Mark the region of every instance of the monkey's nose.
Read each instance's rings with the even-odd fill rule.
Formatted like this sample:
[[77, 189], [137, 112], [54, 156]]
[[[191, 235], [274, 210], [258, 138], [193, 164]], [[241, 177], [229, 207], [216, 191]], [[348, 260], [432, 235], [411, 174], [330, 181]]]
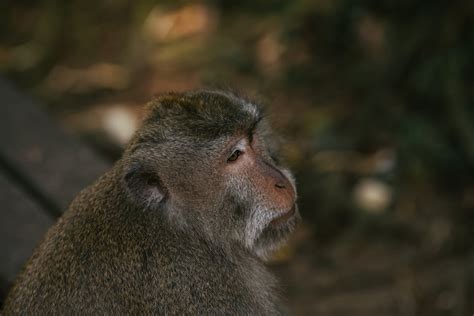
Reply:
[[276, 183], [275, 186], [277, 188], [282, 189], [286, 188], [286, 185], [282, 183]]

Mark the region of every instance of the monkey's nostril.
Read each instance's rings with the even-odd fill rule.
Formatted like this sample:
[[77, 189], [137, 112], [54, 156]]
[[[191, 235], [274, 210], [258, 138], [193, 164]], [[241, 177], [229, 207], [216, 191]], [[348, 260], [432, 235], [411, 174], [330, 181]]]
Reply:
[[276, 183], [275, 186], [276, 187], [280, 189], [283, 189], [287, 187], [285, 185], [280, 183]]

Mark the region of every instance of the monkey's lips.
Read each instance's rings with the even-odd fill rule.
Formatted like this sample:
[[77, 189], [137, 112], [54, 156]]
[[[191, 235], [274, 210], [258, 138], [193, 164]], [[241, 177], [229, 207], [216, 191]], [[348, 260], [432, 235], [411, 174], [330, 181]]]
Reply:
[[291, 218], [295, 215], [296, 211], [296, 205], [294, 205], [289, 211], [278, 217], [270, 222], [270, 225], [274, 226], [278, 226], [283, 224], [285, 223]]

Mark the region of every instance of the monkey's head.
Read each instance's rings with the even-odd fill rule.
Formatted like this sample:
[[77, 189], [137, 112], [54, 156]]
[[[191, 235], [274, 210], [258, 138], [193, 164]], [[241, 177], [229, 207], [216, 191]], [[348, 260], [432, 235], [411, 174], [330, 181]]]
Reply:
[[211, 241], [231, 245], [239, 244], [255, 254], [262, 257], [281, 243], [294, 228], [300, 217], [296, 203], [296, 190], [294, 180], [290, 172], [280, 164], [278, 146], [259, 107], [230, 93], [215, 91], [200, 91], [187, 93], [173, 93], [162, 96], [148, 104], [148, 113], [141, 128], [137, 132], [126, 151], [123, 160], [123, 182], [129, 202], [137, 210], [151, 213], [186, 231], [200, 234]]

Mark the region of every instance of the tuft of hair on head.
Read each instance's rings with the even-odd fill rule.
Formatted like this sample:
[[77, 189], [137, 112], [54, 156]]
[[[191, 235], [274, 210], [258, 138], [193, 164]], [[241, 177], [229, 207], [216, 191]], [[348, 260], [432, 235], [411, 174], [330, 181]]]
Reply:
[[188, 136], [199, 137], [206, 139], [211, 139], [216, 137], [234, 134], [238, 130], [246, 131], [259, 121], [263, 115], [262, 107], [258, 105], [239, 97], [232, 93], [223, 91], [205, 90], [197, 90], [195, 91], [179, 93], [175, 92], [166, 93], [155, 97], [152, 101], [147, 104], [144, 125], [154, 127], [161, 130], [161, 134]]

